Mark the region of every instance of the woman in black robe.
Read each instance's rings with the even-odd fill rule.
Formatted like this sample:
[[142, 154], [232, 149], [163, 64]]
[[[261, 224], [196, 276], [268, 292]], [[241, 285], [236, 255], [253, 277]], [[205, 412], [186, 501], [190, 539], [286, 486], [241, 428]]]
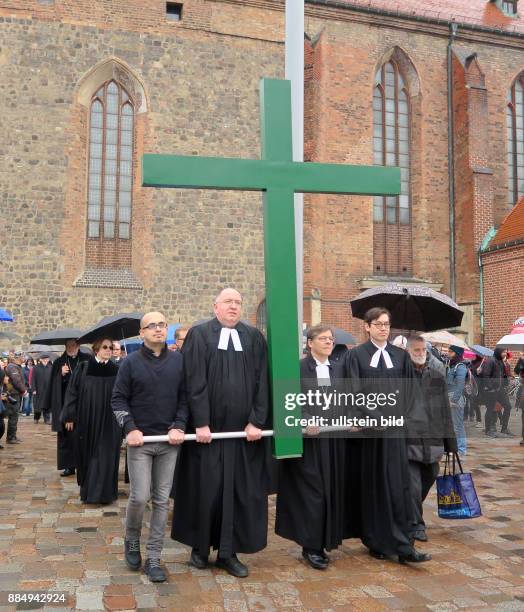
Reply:
[[[275, 531], [280, 536], [294, 541], [303, 547], [302, 555], [312, 568], [324, 570], [328, 567], [329, 559], [325, 552], [335, 549], [343, 542], [344, 532], [345, 448], [345, 439], [333, 433], [319, 434], [318, 428], [313, 425], [306, 428], [308, 436], [303, 439], [303, 454], [301, 458], [284, 459], [279, 462], [279, 473]], [[318, 325], [308, 330], [307, 343], [309, 355], [300, 361], [302, 394], [318, 390], [330, 394], [343, 391], [343, 371], [341, 362], [332, 362], [329, 358], [333, 350], [334, 340], [332, 329], [328, 326]], [[341, 415], [334, 413], [334, 407], [324, 411], [322, 406], [308, 405], [302, 408], [302, 418], [323, 417], [331, 421]]]
[[[347, 532], [352, 537], [359, 537], [373, 557], [381, 559], [397, 555], [399, 562], [421, 562], [430, 560], [432, 556], [415, 550], [410, 535], [410, 528], [412, 507], [406, 439], [409, 427], [421, 426], [417, 414], [420, 408], [411, 360], [407, 352], [387, 342], [390, 331], [390, 313], [384, 308], [372, 308], [365, 316], [364, 321], [369, 340], [351, 350], [348, 355], [346, 376], [350, 377], [352, 394], [363, 394], [368, 398], [376, 397], [376, 393], [393, 394], [397, 401], [378, 407], [368, 402], [363, 406], [357, 408], [357, 417], [379, 420], [378, 428], [363, 428], [358, 438], [348, 438], [347, 443], [347, 478], [351, 484], [346, 493], [346, 508]], [[404, 417], [404, 427], [380, 427], [380, 417]]]
[[84, 503], [108, 504], [117, 499], [119, 461], [122, 433], [111, 408], [111, 396], [118, 368], [110, 359], [111, 355], [112, 343], [110, 339], [99, 339], [93, 343], [94, 357], [83, 363], [76, 369], [67, 389], [61, 419], [66, 429], [75, 433], [76, 441], [77, 481], [80, 487], [80, 497]]

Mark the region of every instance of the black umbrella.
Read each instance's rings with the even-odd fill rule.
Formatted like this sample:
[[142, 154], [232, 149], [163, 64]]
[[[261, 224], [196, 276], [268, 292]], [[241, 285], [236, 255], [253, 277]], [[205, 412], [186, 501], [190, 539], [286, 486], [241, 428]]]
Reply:
[[78, 339], [83, 333], [81, 329], [75, 328], [59, 328], [59, 329], [43, 332], [39, 334], [31, 339], [31, 344], [60, 345], [64, 345], [67, 340], [74, 339]]
[[445, 295], [424, 286], [406, 286], [395, 283], [391, 283], [364, 291], [350, 302], [353, 316], [357, 318], [363, 319], [366, 312], [372, 307], [385, 307], [392, 313], [392, 328], [422, 331], [431, 331], [460, 326], [464, 313], [455, 302]]
[[[342, 344], [357, 344], [357, 340], [355, 338], [351, 333], [344, 330], [340, 328], [330, 326], [333, 332], [335, 340], [335, 345]], [[303, 330], [303, 336], [307, 336], [307, 330]]]
[[6, 330], [2, 330], [1, 332], [0, 330], [0, 340], [9, 340], [11, 341], [19, 339], [20, 337], [19, 335], [12, 332]]
[[133, 337], [139, 334], [140, 328], [140, 322], [143, 315], [140, 313], [124, 313], [126, 314], [113, 315], [102, 318], [97, 324], [86, 331], [79, 339], [79, 343], [88, 343], [92, 342], [98, 338], [105, 337], [117, 340]]

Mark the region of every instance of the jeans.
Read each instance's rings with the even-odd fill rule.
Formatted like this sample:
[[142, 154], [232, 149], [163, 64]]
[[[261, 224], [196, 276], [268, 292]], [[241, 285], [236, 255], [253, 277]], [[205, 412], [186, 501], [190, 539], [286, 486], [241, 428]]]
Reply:
[[147, 443], [140, 447], [127, 446], [127, 456], [130, 484], [130, 492], [127, 507], [125, 540], [140, 539], [144, 512], [146, 504], [151, 497], [152, 503], [149, 537], [146, 547], [147, 558], [160, 558], [163, 546], [169, 503], [169, 496], [171, 491], [178, 452], [178, 446], [162, 443]]
[[30, 391], [28, 395], [27, 396], [23, 398], [23, 407], [22, 411], [26, 417], [31, 415], [31, 413], [33, 396], [31, 392]]
[[467, 443], [465, 427], [464, 422], [464, 405], [451, 404], [451, 413], [453, 425], [457, 441], [458, 452], [465, 455], [467, 448]]

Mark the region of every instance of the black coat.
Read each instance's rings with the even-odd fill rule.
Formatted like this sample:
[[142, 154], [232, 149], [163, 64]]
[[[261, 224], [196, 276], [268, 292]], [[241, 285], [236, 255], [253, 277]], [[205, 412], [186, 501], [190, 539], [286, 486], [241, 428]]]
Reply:
[[[391, 556], [411, 553], [410, 528], [412, 520], [412, 502], [409, 478], [409, 467], [405, 431], [390, 429], [367, 436], [362, 432], [361, 437], [347, 438], [347, 456], [346, 479], [349, 484], [346, 490], [345, 512], [347, 525], [345, 531], [353, 537], [359, 537], [369, 549]], [[372, 411], [363, 407], [358, 409], [359, 416], [379, 417], [383, 415], [403, 416], [408, 421], [421, 421], [419, 414], [421, 408], [414, 379], [414, 370], [407, 352], [388, 343], [386, 348], [394, 366], [389, 370], [381, 358], [376, 369], [369, 364], [377, 348], [369, 341], [352, 349], [348, 354], [347, 371], [353, 391], [366, 394], [380, 392], [387, 393], [399, 391], [397, 405]]]
[[[258, 441], [250, 442], [243, 439], [214, 440], [209, 444], [191, 442], [182, 444], [175, 473], [172, 538], [192, 547], [197, 547], [203, 555], [212, 547], [219, 550], [221, 556], [227, 557], [234, 553], [255, 553], [267, 545], [268, 493], [270, 480], [268, 471], [270, 452], [268, 437]], [[250, 423], [264, 429], [270, 422], [267, 367], [267, 351], [265, 339], [258, 330], [241, 322], [236, 325], [243, 351], [235, 351], [230, 338], [228, 350], [219, 350], [218, 345], [222, 326], [216, 318], [192, 328], [188, 333], [183, 348], [184, 368], [189, 409], [189, 429], [209, 425], [211, 432], [241, 431]]]
[[39, 364], [34, 367], [32, 377], [32, 387], [36, 393], [35, 397], [39, 406], [39, 411], [42, 404], [44, 403], [51, 379], [52, 371], [52, 363], [48, 362], [46, 366]]
[[421, 387], [422, 404], [426, 420], [422, 427], [416, 432], [420, 435], [408, 439], [408, 458], [426, 463], [435, 462], [434, 455], [438, 453], [434, 449], [441, 448], [443, 452], [457, 452], [457, 445], [451, 415], [451, 410], [447, 388], [445, 370], [440, 371], [433, 361], [437, 359], [430, 354], [422, 371], [414, 367], [415, 376]]
[[[278, 495], [277, 499], [275, 532], [282, 537], [292, 540], [306, 548], [319, 551], [324, 549], [331, 550], [340, 545], [344, 537], [345, 521], [344, 507], [346, 478], [345, 473], [345, 460], [346, 440], [329, 434], [321, 435], [317, 437], [305, 437], [303, 441], [303, 454], [302, 458], [284, 459], [279, 461]], [[327, 392], [344, 391], [345, 386], [343, 364], [330, 361], [331, 387], [319, 387], [317, 380], [316, 361], [309, 355], [300, 361], [301, 383], [302, 394], [320, 389]], [[302, 416], [316, 416], [316, 410], [302, 409]]]
[[98, 363], [94, 357], [90, 357], [89, 361], [81, 363], [75, 370], [66, 391], [61, 417], [61, 423], [73, 422], [74, 447], [77, 471], [77, 481], [80, 487], [80, 496], [83, 501], [89, 503], [110, 503], [117, 498], [119, 458], [122, 435], [122, 431], [115, 418], [111, 406], [111, 396], [118, 368], [114, 363]]

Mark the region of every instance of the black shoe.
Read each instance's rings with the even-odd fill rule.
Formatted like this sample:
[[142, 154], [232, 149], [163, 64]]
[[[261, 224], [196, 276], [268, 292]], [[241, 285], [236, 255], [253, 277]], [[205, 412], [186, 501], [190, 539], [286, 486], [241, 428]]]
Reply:
[[196, 549], [192, 549], [190, 560], [190, 564], [199, 569], [205, 569], [208, 565], [208, 555], [204, 556], [199, 554]]
[[305, 549], [303, 549], [302, 554], [304, 558], [312, 568], [316, 569], [323, 570], [327, 569], [329, 562], [329, 558], [325, 555], [323, 551], [316, 551]]
[[21, 440], [16, 438], [12, 438], [14, 439], [10, 439], [6, 440], [6, 443], [9, 444], [17, 444], [21, 443]]
[[376, 559], [383, 560], [384, 560], [388, 557], [386, 555], [378, 551], [372, 550], [370, 548], [369, 552], [370, 556], [371, 556]]
[[508, 437], [515, 437], [515, 433], [514, 435], [509, 429], [504, 429], [506, 430], [501, 430], [501, 434]]
[[150, 581], [155, 583], [160, 582], [165, 582], [167, 579], [166, 573], [160, 564], [160, 559], [151, 558], [146, 560], [144, 566], [144, 571], [148, 577]]
[[75, 474], [75, 468], [67, 468], [63, 470], [60, 475], [62, 477], [67, 477]]
[[136, 571], [141, 568], [142, 560], [140, 550], [140, 542], [137, 538], [137, 540], [125, 540], [125, 559], [127, 566], [131, 569]]
[[524, 446], [524, 438], [519, 444], [522, 446]]
[[424, 562], [428, 561], [432, 559], [431, 555], [417, 551], [414, 547], [412, 551], [409, 555], [398, 555], [398, 561], [402, 564], [408, 562], [417, 563]]
[[429, 540], [425, 531], [421, 530], [414, 533], [412, 537], [415, 540], [423, 542], [427, 542]]
[[234, 554], [232, 557], [226, 558], [217, 557], [216, 561], [215, 566], [226, 570], [230, 575], [240, 578], [244, 578], [248, 576], [249, 572], [247, 566], [241, 563]]

